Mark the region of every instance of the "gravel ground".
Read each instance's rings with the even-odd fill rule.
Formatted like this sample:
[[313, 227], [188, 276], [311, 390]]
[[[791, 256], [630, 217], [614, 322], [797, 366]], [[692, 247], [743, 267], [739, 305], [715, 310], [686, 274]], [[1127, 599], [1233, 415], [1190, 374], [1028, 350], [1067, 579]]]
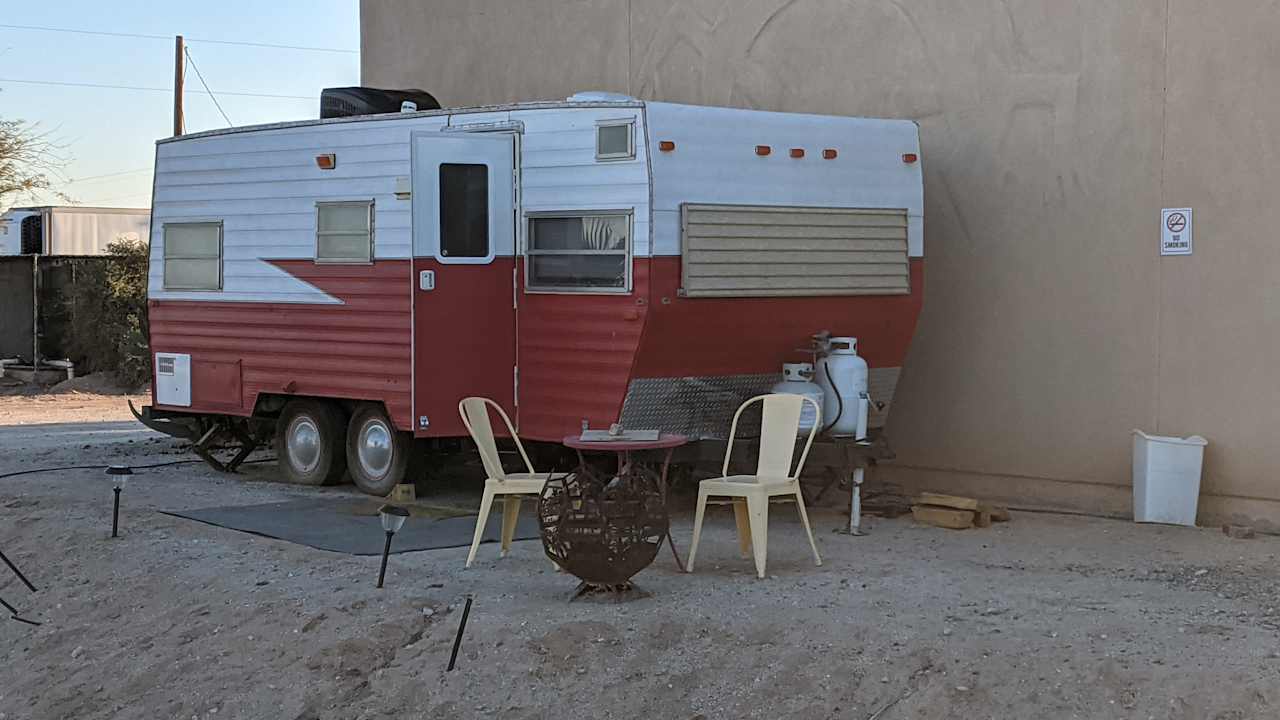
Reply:
[[[537, 542], [522, 542], [502, 561], [493, 545], [483, 546], [476, 567], [463, 571], [464, 548], [393, 555], [385, 590], [374, 589], [378, 559], [345, 556], [178, 519], [156, 511], [318, 497], [352, 498], [352, 491], [280, 485], [269, 461], [229, 477], [195, 464], [141, 471], [125, 490], [121, 538], [110, 540], [110, 483], [97, 469], [0, 478], [0, 546], [41, 588], [33, 595], [0, 565], [0, 595], [43, 626], [0, 620], [0, 720], [35, 718], [632, 718], [1134, 718], [1235, 720], [1280, 717], [1280, 539], [1231, 540], [1218, 531], [1152, 526], [1081, 517], [1024, 513], [989, 529], [954, 532], [916, 525], [908, 518], [868, 521], [869, 536], [854, 538], [832, 532], [846, 520], [835, 511], [812, 512], [825, 564], [816, 569], [791, 508], [779, 508], [771, 522], [769, 579], [755, 580], [750, 561], [739, 558], [728, 511], [710, 512], [696, 574], [679, 574], [667, 550], [635, 580], [650, 596], [625, 603], [568, 601], [576, 581], [549, 568]], [[0, 474], [42, 466], [123, 462], [138, 465], [188, 457], [176, 443], [158, 436], [88, 438], [73, 445], [28, 447], [30, 436], [0, 426]], [[464, 597], [475, 597], [456, 672], [445, 672]], [[691, 513], [687, 497], [673, 524], [680, 549], [687, 552]], [[479, 495], [470, 487], [427, 497], [431, 502], [476, 504]], [[0, 419], [7, 404], [29, 398], [0, 398]], [[77, 410], [67, 420], [92, 420]]]

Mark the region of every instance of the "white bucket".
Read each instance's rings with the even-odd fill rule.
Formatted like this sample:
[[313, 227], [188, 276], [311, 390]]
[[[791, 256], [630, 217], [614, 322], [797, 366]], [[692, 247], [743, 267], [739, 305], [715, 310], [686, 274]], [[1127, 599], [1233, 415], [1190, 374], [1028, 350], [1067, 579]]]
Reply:
[[1185, 438], [1149, 435], [1139, 430], [1133, 430], [1133, 501], [1135, 522], [1195, 526], [1204, 450], [1208, 441], [1198, 435]]

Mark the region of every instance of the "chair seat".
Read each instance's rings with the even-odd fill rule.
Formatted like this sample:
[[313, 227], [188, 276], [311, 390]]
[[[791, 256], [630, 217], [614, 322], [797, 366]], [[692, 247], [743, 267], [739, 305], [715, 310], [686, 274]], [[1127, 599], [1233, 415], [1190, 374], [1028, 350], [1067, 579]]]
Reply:
[[497, 494], [536, 494], [540, 493], [548, 479], [562, 479], [569, 473], [508, 473], [505, 478], [501, 480], [490, 478], [486, 479], [486, 487]]
[[795, 479], [787, 478], [765, 478], [749, 475], [737, 475], [718, 478], [714, 478], [701, 481], [700, 487], [707, 495], [718, 496], [744, 496], [758, 494], [763, 494], [767, 496], [789, 494], [793, 494], [797, 491], [798, 483]]

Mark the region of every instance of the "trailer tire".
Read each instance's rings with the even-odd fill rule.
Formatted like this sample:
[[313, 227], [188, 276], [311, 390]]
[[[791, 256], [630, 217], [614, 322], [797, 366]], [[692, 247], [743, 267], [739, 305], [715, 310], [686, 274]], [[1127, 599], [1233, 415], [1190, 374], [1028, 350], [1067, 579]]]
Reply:
[[288, 482], [304, 485], [328, 485], [340, 482], [347, 470], [347, 462], [343, 418], [339, 409], [331, 403], [319, 400], [299, 399], [290, 401], [282, 410], [277, 422], [274, 443], [278, 463]]
[[406, 433], [398, 432], [381, 407], [371, 402], [358, 406], [347, 427], [346, 452], [352, 481], [362, 491], [373, 496], [385, 496], [391, 493], [395, 486], [404, 481], [413, 443]]

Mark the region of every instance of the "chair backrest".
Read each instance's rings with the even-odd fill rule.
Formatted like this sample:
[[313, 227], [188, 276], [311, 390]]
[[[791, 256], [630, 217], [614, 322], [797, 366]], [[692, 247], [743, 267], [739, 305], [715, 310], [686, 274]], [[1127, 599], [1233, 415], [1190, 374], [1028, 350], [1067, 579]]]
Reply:
[[[756, 473], [757, 477], [780, 479], [794, 479], [799, 477], [815, 435], [822, 422], [820, 405], [810, 397], [794, 394], [778, 393], [758, 396], [745, 401], [734, 415], [722, 473], [727, 476], [739, 419], [743, 412], [751, 405], [758, 402], [762, 404], [761, 431], [759, 441], [760, 447]], [[815, 410], [814, 421], [809, 431], [802, 452], [793, 472], [791, 467], [804, 403], [812, 404]]]
[[506, 477], [500, 458], [489, 414], [490, 406], [503, 421], [529, 473], [535, 472], [509, 418], [501, 407], [495, 402], [487, 398], [477, 397], [468, 397], [459, 402], [459, 410], [463, 423], [478, 447], [486, 472], [490, 478], [501, 481]]

